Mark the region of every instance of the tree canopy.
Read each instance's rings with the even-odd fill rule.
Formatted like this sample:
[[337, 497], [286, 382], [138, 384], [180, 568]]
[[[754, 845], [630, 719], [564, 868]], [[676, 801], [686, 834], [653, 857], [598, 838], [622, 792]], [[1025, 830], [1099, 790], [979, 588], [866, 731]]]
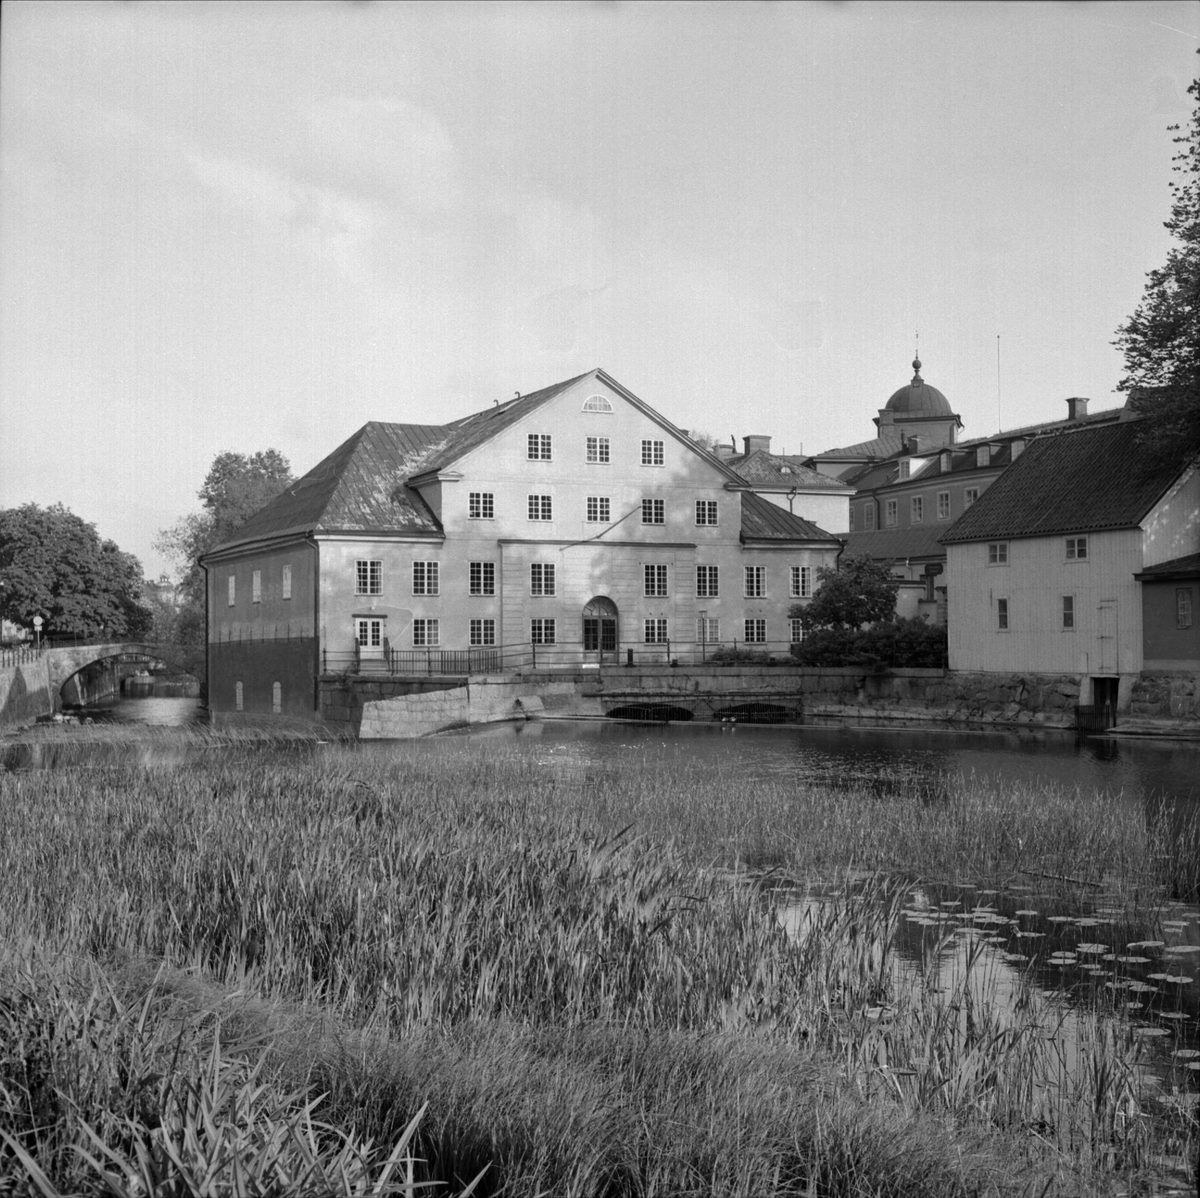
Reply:
[[806, 632], [822, 629], [841, 629], [856, 630], [866, 625], [889, 620], [894, 617], [899, 582], [891, 577], [889, 568], [865, 555], [843, 557], [838, 568], [820, 567], [817, 572], [818, 587], [808, 604], [792, 606], [790, 617], [800, 619]]
[[143, 578], [140, 563], [110, 540], [101, 540], [94, 526], [58, 504], [44, 509], [33, 503], [0, 511], [0, 615], [28, 628], [36, 615], [43, 618], [45, 634], [55, 636], [142, 638], [150, 630], [151, 614], [142, 599]]
[[1176, 239], [1162, 267], [1150, 272], [1141, 303], [1127, 322], [1118, 329], [1116, 344], [1125, 356], [1126, 375], [1117, 386], [1128, 395], [1130, 409], [1143, 417], [1142, 437], [1161, 457], [1200, 458], [1200, 78], [1187, 89], [1197, 102], [1188, 127], [1173, 140], [1181, 148], [1174, 158], [1177, 177], [1171, 184], [1172, 200], [1171, 215], [1164, 225]]

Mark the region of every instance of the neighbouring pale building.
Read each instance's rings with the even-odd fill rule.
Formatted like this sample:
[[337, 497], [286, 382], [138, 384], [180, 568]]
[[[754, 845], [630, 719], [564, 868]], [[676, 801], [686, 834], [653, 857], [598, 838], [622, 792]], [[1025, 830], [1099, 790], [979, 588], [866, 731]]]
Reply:
[[349, 671], [486, 673], [521, 665], [575, 665], [610, 660], [664, 661], [673, 642], [746, 645], [783, 653], [801, 633], [788, 608], [812, 595], [817, 567], [833, 564], [842, 546], [837, 536], [755, 494], [750, 483], [602, 371], [594, 371], [441, 426], [371, 421], [202, 559], [207, 572], [209, 705], [216, 715], [238, 711], [315, 714], [321, 674]]
[[1200, 472], [1165, 464], [1139, 443], [1137, 420], [1124, 421], [1038, 437], [941, 539], [947, 550], [949, 664], [955, 671], [1078, 676], [1081, 703], [1109, 704], [1125, 710], [1143, 669], [1196, 669], [1198, 656], [1193, 615], [1200, 533]]

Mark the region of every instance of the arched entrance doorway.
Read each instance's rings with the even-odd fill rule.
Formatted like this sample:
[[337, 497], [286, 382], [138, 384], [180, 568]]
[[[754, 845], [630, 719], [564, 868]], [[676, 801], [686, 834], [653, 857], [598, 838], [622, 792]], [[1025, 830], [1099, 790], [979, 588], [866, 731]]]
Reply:
[[601, 663], [605, 660], [616, 661], [618, 648], [618, 608], [608, 597], [598, 596], [591, 599], [583, 609], [583, 633], [582, 640], [585, 660], [595, 660]]

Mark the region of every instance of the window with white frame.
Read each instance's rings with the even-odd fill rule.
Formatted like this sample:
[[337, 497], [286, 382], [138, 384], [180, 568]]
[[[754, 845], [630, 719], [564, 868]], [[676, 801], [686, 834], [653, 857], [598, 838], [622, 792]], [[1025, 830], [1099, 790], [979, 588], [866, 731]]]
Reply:
[[643, 498], [641, 502], [642, 516], [642, 524], [648, 524], [661, 525], [665, 523], [665, 501], [661, 499], [651, 499]]
[[695, 504], [695, 523], [699, 526], [714, 526], [718, 524], [718, 503], [714, 500], [697, 500]]
[[376, 595], [382, 593], [382, 560], [357, 559], [355, 563], [355, 593], [359, 595]]
[[536, 495], [530, 494], [528, 498], [528, 519], [532, 521], [549, 521], [553, 520], [552, 511], [552, 497], [548, 495]]
[[950, 502], [950, 491], [941, 491], [937, 493], [937, 520], [945, 520], [950, 518], [951, 507]]
[[259, 569], [252, 571], [252, 603], [262, 603], [262, 571]]
[[810, 597], [812, 593], [812, 568], [808, 566], [791, 566], [790, 571], [790, 597]]
[[759, 566], [745, 566], [744, 571], [744, 595], [748, 598], [762, 598], [766, 597], [765, 576], [765, 567]]
[[537, 597], [549, 597], [555, 595], [556, 579], [556, 568], [554, 564], [535, 562], [530, 564], [530, 595]]
[[911, 464], [909, 460], [903, 460], [898, 463], [898, 478], [902, 480], [910, 478], [911, 470]]
[[885, 519], [884, 521], [886, 526], [895, 526], [897, 522], [897, 516], [898, 504], [896, 499], [887, 499], [885, 505]]
[[705, 644], [719, 643], [720, 638], [720, 618], [708, 617], [698, 617], [696, 623], [696, 639], [698, 643]]
[[554, 644], [556, 632], [555, 618], [532, 618], [531, 623], [531, 643], [536, 644]]
[[1006, 598], [997, 598], [997, 631], [1008, 631], [1010, 626], [1009, 621], [1009, 600]]
[[439, 563], [435, 561], [414, 561], [412, 575], [412, 594], [417, 595], [439, 595]]
[[236, 606], [236, 577], [233, 573], [228, 576], [227, 588], [228, 598], [228, 606]]
[[989, 543], [987, 547], [988, 553], [988, 566], [1006, 566], [1009, 562], [1009, 544], [1006, 542], [998, 542], [994, 543]]
[[610, 441], [608, 437], [588, 436], [586, 440], [586, 461], [590, 464], [610, 464]]
[[413, 647], [437, 647], [440, 643], [440, 621], [435, 618], [415, 618], [412, 625]]
[[1066, 556], [1066, 561], [1082, 561], [1088, 559], [1088, 538], [1084, 536], [1066, 538], [1065, 544]]
[[1070, 595], [1062, 596], [1061, 615], [1061, 626], [1063, 630], [1073, 630], [1075, 627], [1075, 603], [1074, 596]]
[[644, 439], [641, 442], [641, 465], [646, 466], [664, 466], [664, 441], [660, 440]]
[[469, 508], [468, 513], [469, 519], [494, 519], [494, 493], [488, 492], [469, 492]]
[[790, 637], [790, 643], [794, 645], [802, 643], [804, 639], [805, 632], [802, 620], [795, 618], [789, 619]]
[[496, 622], [494, 618], [471, 618], [469, 622], [469, 645], [474, 646], [494, 646], [496, 642]]
[[914, 524], [923, 522], [923, 497], [915, 496], [910, 498], [910, 523]]
[[469, 594], [474, 595], [484, 595], [489, 596], [495, 594], [495, 563], [490, 561], [470, 561], [469, 566]]
[[649, 597], [665, 597], [668, 593], [668, 567], [664, 564], [644, 564], [644, 594]]
[[611, 509], [610, 498], [606, 496], [586, 496], [586, 520], [590, 523], [607, 523], [611, 521]]
[[612, 413], [613, 409], [612, 403], [607, 397], [600, 395], [591, 395], [585, 401], [582, 410], [586, 412]]
[[1176, 588], [1176, 613], [1177, 629], [1183, 630], [1190, 629], [1193, 624], [1193, 593], [1191, 588]]
[[527, 438], [527, 460], [536, 461], [547, 461], [552, 460], [552, 439], [550, 434], [540, 433], [528, 433]]
[[963, 496], [964, 498], [964, 510], [969, 508], [979, 499], [980, 489], [977, 487], [964, 488]]
[[719, 567], [714, 565], [702, 565], [696, 567], [696, 596], [702, 598], [714, 598], [719, 596]]
[[282, 566], [281, 591], [281, 598], [289, 601], [292, 597], [292, 567], [289, 563]]
[[744, 641], [748, 644], [762, 644], [767, 642], [767, 629], [766, 620], [761, 618], [746, 618], [744, 622]]
[[664, 644], [668, 642], [668, 621], [664, 618], [645, 618], [644, 623], [644, 642], [648, 644]]

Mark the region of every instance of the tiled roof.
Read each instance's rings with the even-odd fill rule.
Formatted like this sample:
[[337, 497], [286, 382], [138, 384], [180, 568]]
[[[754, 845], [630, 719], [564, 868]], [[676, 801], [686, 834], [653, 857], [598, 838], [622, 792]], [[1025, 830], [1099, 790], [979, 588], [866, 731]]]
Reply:
[[726, 464], [749, 482], [765, 486], [777, 486], [782, 488], [819, 489], [841, 492], [851, 490], [843, 482], [804, 465], [801, 458], [789, 455], [775, 455], [761, 449], [747, 455], [737, 455], [726, 460]]
[[858, 555], [866, 554], [877, 559], [944, 558], [945, 552], [938, 539], [941, 527], [924, 525], [915, 527], [848, 533], [847, 552]]
[[752, 492], [742, 492], [741, 497], [741, 535], [743, 539], [764, 540], [804, 540], [840, 543], [840, 539], [811, 522], [795, 515]]
[[834, 460], [845, 458], [885, 458], [902, 450], [902, 436], [898, 433], [878, 437], [852, 445], [828, 450], [806, 459], [811, 461]]
[[1200, 552], [1152, 565], [1134, 576], [1140, 581], [1151, 581], [1193, 578], [1200, 576]]
[[1018, 461], [1005, 471], [941, 538], [944, 544], [983, 540], [998, 537], [1039, 536], [1136, 527], [1180, 473], [1179, 466], [1165, 466], [1138, 443], [1136, 420], [1069, 431], [1033, 440]]

